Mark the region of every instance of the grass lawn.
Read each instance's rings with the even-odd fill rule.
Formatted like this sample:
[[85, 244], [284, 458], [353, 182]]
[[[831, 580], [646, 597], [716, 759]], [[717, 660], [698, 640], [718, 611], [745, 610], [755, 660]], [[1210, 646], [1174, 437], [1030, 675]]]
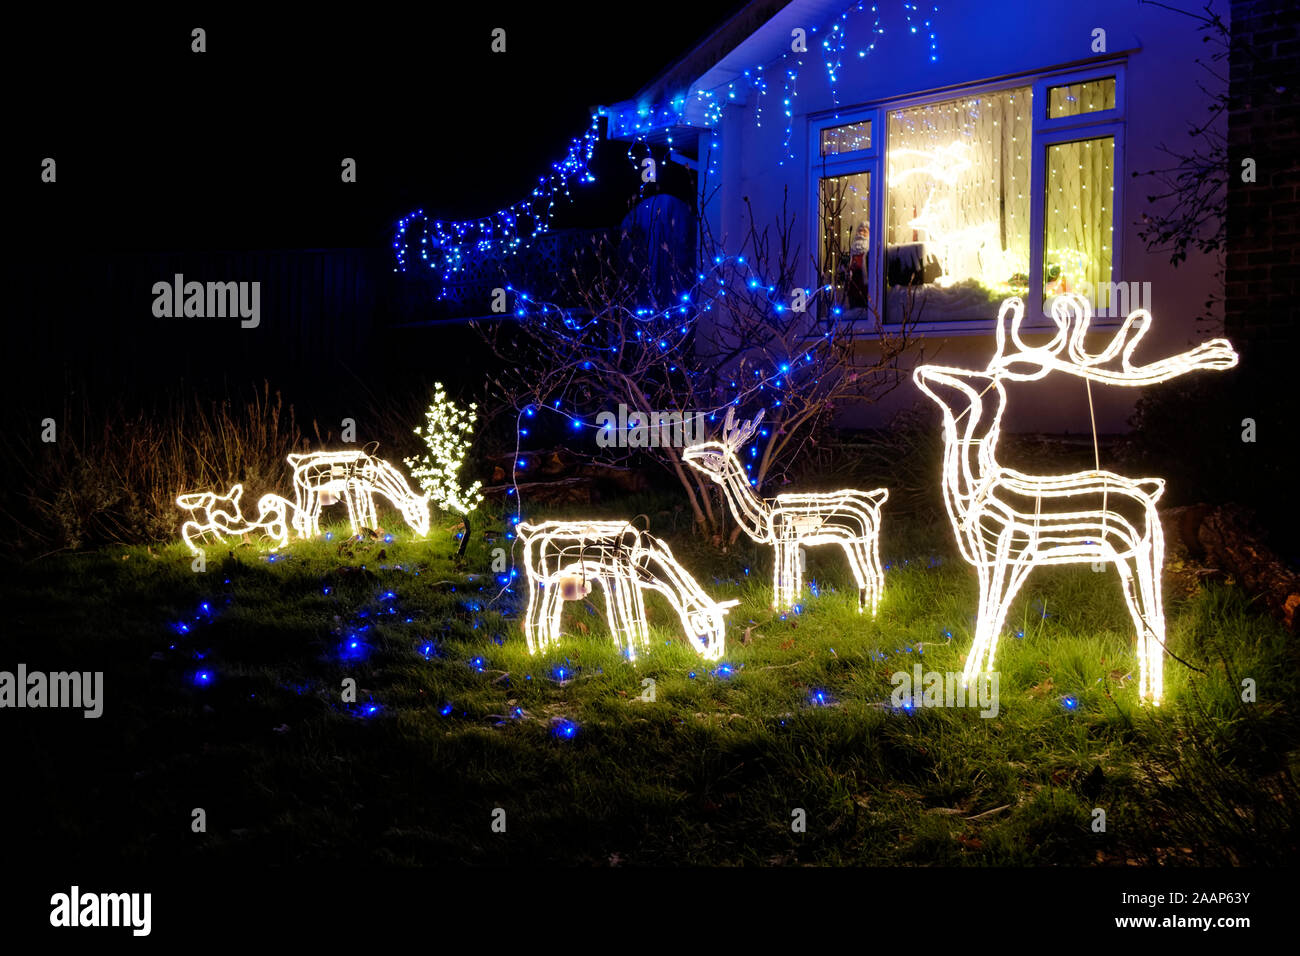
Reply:
[[[984, 719], [976, 709], [912, 709], [891, 704], [891, 673], [961, 670], [977, 598], [974, 571], [955, 557], [947, 524], [911, 524], [886, 514], [886, 592], [877, 618], [864, 617], [838, 549], [811, 551], [807, 576], [816, 580], [797, 614], [769, 612], [771, 553], [743, 541], [726, 555], [704, 547], [658, 514], [652, 530], [715, 598], [743, 602], [729, 614], [725, 667], [700, 660], [676, 631], [676, 618], [657, 596], [648, 597], [655, 642], [636, 664], [626, 662], [608, 634], [598, 592], [565, 608], [568, 637], [548, 654], [528, 656], [519, 624], [525, 590], [501, 591], [482, 529], [505, 526], [500, 516], [480, 515], [466, 561], [458, 568], [450, 520], [437, 518], [430, 539], [347, 543], [347, 532], [292, 546], [274, 560], [250, 546], [208, 551], [208, 572], [193, 572], [182, 545], [95, 551], [8, 566], [3, 670], [104, 670], [104, 716], [16, 709], [7, 713], [9, 786], [29, 838], [71, 860], [165, 863], [180, 861], [507, 864], [1255, 864], [1291, 861], [1296, 851], [1297, 652], [1284, 633], [1231, 586], [1197, 585], [1191, 576], [1166, 574], [1170, 649], [1205, 673], [1166, 657], [1166, 704], [1144, 709], [1137, 701], [1134, 643], [1116, 575], [1083, 567], [1038, 569], [1015, 604], [999, 647], [999, 713]], [[1242, 703], [1241, 680], [1255, 680], [1258, 700]], [[345, 678], [355, 678], [356, 703], [340, 699]], [[656, 700], [641, 701], [643, 678], [654, 678]], [[505, 809], [506, 832], [493, 832], [493, 809]], [[192, 810], [206, 811], [206, 832], [193, 831]], [[1094, 832], [1095, 809], [1105, 810], [1105, 832]], [[802, 809], [806, 831], [794, 832], [793, 811]]]

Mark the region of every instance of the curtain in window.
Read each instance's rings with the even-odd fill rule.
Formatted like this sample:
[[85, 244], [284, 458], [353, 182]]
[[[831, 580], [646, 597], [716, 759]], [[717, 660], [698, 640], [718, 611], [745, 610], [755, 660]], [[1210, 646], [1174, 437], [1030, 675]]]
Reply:
[[990, 319], [1002, 297], [1027, 293], [1030, 245], [1030, 164], [1032, 117], [1032, 87], [976, 94], [929, 105], [893, 110], [888, 114], [886, 222], [886, 321], [899, 321], [909, 309], [917, 319]]
[[1047, 149], [1044, 255], [1044, 293], [1046, 297], [1069, 291], [1079, 292], [1089, 298], [1098, 312], [1110, 305], [1110, 285], [1113, 248], [1114, 138], [1109, 136], [1053, 145]]

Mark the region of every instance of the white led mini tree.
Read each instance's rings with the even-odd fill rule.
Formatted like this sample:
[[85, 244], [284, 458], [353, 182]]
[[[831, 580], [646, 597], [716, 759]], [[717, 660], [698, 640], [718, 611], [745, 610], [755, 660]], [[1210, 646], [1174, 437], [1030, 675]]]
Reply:
[[442, 508], [460, 515], [464, 524], [464, 529], [457, 555], [465, 554], [470, 534], [469, 514], [483, 501], [480, 482], [476, 480], [467, 489], [461, 486], [460, 472], [472, 441], [473, 428], [476, 417], [476, 403], [471, 403], [463, 409], [447, 397], [441, 383], [436, 383], [433, 401], [426, 412], [426, 425], [414, 429], [414, 433], [420, 435], [428, 449], [422, 457], [404, 459], [412, 476], [424, 489], [428, 498]]
[[684, 449], [683, 460], [721, 486], [735, 519], [755, 542], [774, 546], [773, 609], [789, 610], [802, 594], [801, 547], [835, 543], [844, 549], [858, 587], [860, 612], [868, 609], [875, 615], [883, 589], [884, 578], [879, 556], [880, 505], [888, 498], [888, 490], [883, 488], [865, 492], [849, 489], [826, 493], [790, 493], [763, 500], [755, 492], [736, 453], [753, 435], [763, 415], [737, 428], [734, 421], [734, 408], [728, 408], [721, 440], [700, 443]]
[[[945, 501], [961, 553], [978, 571], [980, 595], [975, 637], [962, 677], [967, 686], [979, 672], [992, 670], [997, 641], [1010, 604], [1029, 573], [1037, 565], [1108, 562], [1120, 573], [1125, 600], [1137, 632], [1141, 699], [1158, 704], [1161, 700], [1165, 630], [1161, 590], [1163, 536], [1156, 506], [1165, 484], [1160, 478], [1133, 479], [1100, 469], [1053, 476], [1029, 475], [998, 464], [995, 457], [1001, 420], [1007, 401], [1004, 381], [1037, 381], [1055, 370], [1104, 384], [1134, 387], [1159, 383], [1197, 369], [1227, 369], [1237, 365], [1237, 356], [1226, 339], [1213, 339], [1189, 351], [1142, 366], [1131, 365], [1132, 354], [1152, 321], [1147, 310], [1134, 310], [1101, 353], [1090, 354], [1083, 345], [1092, 313], [1087, 300], [1075, 294], [1055, 297], [1051, 311], [1057, 332], [1045, 346], [1028, 347], [1019, 336], [1024, 304], [1016, 297], [1003, 302], [996, 331], [996, 352], [984, 371], [929, 365], [916, 367], [913, 381], [943, 409], [945, 446], [942, 482]], [[1119, 357], [1119, 368], [1103, 368]]]
[[638, 647], [648, 648], [649, 634], [643, 595], [644, 589], [653, 589], [666, 597], [679, 617], [686, 636], [698, 653], [707, 660], [718, 660], [724, 652], [726, 612], [739, 601], [714, 602], [676, 560], [665, 542], [622, 521], [551, 521], [535, 525], [519, 524], [529, 585], [529, 603], [523, 626], [530, 655], [558, 640], [562, 633], [561, 618], [564, 602], [584, 598], [596, 582], [604, 589], [608, 625], [616, 642], [633, 661]]

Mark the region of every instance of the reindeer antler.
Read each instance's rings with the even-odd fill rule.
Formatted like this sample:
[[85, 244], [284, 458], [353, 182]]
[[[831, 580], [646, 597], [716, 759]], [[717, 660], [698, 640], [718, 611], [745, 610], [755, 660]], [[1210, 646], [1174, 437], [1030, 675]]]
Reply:
[[721, 439], [723, 444], [734, 450], [744, 446], [754, 434], [766, 411], [761, 409], [754, 419], [744, 423], [737, 427], [735, 423], [735, 407], [729, 405], [724, 421], [724, 425]]
[[[1092, 313], [1088, 300], [1073, 292], [1054, 297], [1050, 311], [1058, 332], [1046, 346], [1029, 347], [1020, 339], [1020, 327], [1025, 311], [1020, 299], [1007, 299], [1001, 307], [996, 333], [997, 350], [987, 370], [988, 374], [1023, 380], [1040, 379], [1052, 370], [1062, 371], [1107, 384], [1134, 386], [1154, 384], [1199, 368], [1223, 370], [1235, 366], [1238, 359], [1228, 340], [1220, 338], [1206, 342], [1187, 352], [1142, 366], [1135, 366], [1132, 361], [1133, 353], [1150, 327], [1153, 318], [1147, 309], [1133, 310], [1101, 352], [1093, 353], [1084, 348]], [[1101, 368], [1119, 356], [1119, 369]], [[1015, 365], [1029, 365], [1030, 371], [1012, 371]], [[1014, 350], [1008, 354], [1008, 343]]]

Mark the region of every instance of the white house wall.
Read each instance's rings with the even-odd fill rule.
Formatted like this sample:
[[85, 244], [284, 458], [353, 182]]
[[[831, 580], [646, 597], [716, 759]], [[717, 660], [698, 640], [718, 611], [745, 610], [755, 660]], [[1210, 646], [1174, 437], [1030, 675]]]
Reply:
[[[1119, 206], [1114, 281], [1149, 282], [1154, 326], [1144, 343], [1145, 354], [1156, 357], [1185, 349], [1202, 335], [1195, 318], [1212, 289], [1213, 259], [1189, 253], [1189, 260], [1175, 270], [1165, 254], [1147, 252], [1136, 225], [1155, 186], [1150, 178], [1133, 178], [1132, 172], [1169, 165], [1162, 143], [1176, 150], [1188, 142], [1187, 127], [1205, 120], [1209, 99], [1196, 85], [1212, 79], [1193, 61], [1211, 52], [1193, 18], [1133, 0], [1068, 3], [1052, 0], [1034, 3], [945, 2], [937, 13], [914, 15], [914, 23], [930, 16], [936, 36], [938, 60], [930, 61], [930, 37], [906, 32], [901, 3], [877, 0], [884, 34], [865, 58], [856, 56], [873, 21], [870, 13], [851, 14], [849, 38], [838, 82], [839, 112], [934, 91], [935, 102], [966, 85], [1059, 68], [1085, 68], [1128, 50], [1122, 88], [1123, 156], [1117, 148]], [[796, 155], [788, 158], [778, 65], [772, 65], [761, 127], [755, 123], [756, 94], [725, 108], [720, 128], [721, 157], [715, 170], [720, 189], [704, 212], [729, 250], [736, 248], [744, 230], [744, 197], [749, 198], [761, 226], [779, 217], [783, 190], [787, 187], [806, 242], [816, 215], [811, 200], [817, 156], [810, 157], [810, 121], [834, 109], [819, 42], [829, 24], [823, 22], [810, 37], [799, 72], [791, 141]], [[1089, 429], [1087, 397], [1077, 380], [1026, 385], [1024, 400], [1012, 399], [1005, 426], [1013, 430], [1067, 432]], [[925, 360], [979, 368], [986, 364], [993, 344], [991, 322], [963, 327], [963, 331], [927, 332], [923, 341]], [[1092, 389], [1099, 431], [1125, 431], [1138, 389]], [[897, 411], [921, 399], [908, 381], [869, 413], [859, 413], [843, 424], [865, 426], [882, 424]], [[1107, 54], [1093, 54], [1094, 29], [1105, 29]], [[810, 264], [808, 286], [817, 284]], [[702, 154], [710, 137], [701, 136]], [[886, 132], [873, 128], [873, 140]], [[871, 242], [881, 243], [878, 229]]]

